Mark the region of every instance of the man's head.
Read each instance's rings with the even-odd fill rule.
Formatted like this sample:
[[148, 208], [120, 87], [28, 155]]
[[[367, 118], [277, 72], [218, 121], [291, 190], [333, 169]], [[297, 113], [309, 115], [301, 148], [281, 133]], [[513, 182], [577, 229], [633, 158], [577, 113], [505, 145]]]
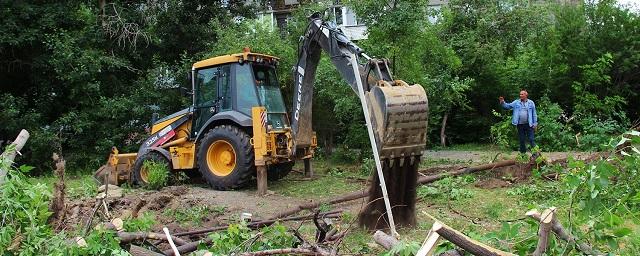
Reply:
[[528, 92], [524, 89], [522, 89], [519, 94], [520, 99], [524, 101], [525, 100], [528, 98]]

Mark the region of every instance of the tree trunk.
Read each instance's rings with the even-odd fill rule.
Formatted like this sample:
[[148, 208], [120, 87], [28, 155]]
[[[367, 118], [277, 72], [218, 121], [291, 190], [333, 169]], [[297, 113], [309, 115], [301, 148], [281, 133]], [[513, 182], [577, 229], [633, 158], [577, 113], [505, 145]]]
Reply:
[[[21, 150], [30, 136], [28, 131], [23, 129], [19, 134], [13, 143], [10, 144], [14, 145], [13, 150], [3, 152], [0, 156], [0, 161], [3, 161], [0, 164], [0, 184], [3, 184], [5, 179], [6, 174], [13, 163], [17, 153]], [[7, 169], [3, 169], [2, 165], [7, 167]]]
[[53, 226], [57, 228], [59, 224], [64, 219], [66, 211], [65, 202], [65, 183], [64, 179], [65, 173], [65, 165], [66, 161], [60, 156], [53, 152], [53, 159], [55, 163], [56, 168], [54, 171], [54, 175], [58, 177], [57, 181], [54, 185], [53, 197], [49, 206], [49, 211], [53, 213], [48, 217], [48, 223], [53, 224]]
[[449, 112], [445, 112], [444, 116], [443, 116], [440, 133], [440, 138], [441, 146], [444, 147], [446, 146], [446, 137], [445, 133], [446, 125], [448, 117]]

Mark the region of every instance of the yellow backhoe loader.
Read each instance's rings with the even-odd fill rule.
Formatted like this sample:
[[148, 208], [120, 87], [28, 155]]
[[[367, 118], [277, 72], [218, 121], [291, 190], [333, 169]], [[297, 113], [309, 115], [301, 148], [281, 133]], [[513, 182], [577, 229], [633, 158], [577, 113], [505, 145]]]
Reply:
[[[138, 184], [148, 183], [148, 173], [143, 162], [150, 160], [165, 163], [170, 171], [197, 170], [212, 188], [222, 190], [237, 188], [247, 184], [253, 176], [257, 176], [259, 193], [265, 193], [267, 180], [278, 180], [291, 171], [294, 161], [305, 160], [305, 169], [310, 168], [310, 161], [317, 144], [311, 121], [313, 89], [316, 69], [322, 51], [326, 52], [342, 77], [358, 95], [361, 101], [379, 175], [384, 170], [402, 169], [415, 172], [426, 143], [427, 97], [421, 85], [409, 85], [403, 81], [393, 79], [387, 60], [370, 58], [332, 23], [325, 21], [317, 14], [312, 17], [298, 49], [298, 61], [293, 70], [295, 88], [290, 120], [282, 98], [275, 70], [278, 61], [277, 57], [251, 52], [247, 48], [241, 53], [210, 58], [193, 64], [190, 77], [192, 89], [193, 105], [153, 123], [150, 137], [143, 142], [137, 153], [121, 153], [114, 147], [106, 165], [102, 166], [95, 175], [100, 179], [108, 175], [110, 183], [117, 184], [128, 181]], [[385, 197], [387, 193], [385, 186], [381, 186]], [[415, 184], [412, 192], [415, 199]]]

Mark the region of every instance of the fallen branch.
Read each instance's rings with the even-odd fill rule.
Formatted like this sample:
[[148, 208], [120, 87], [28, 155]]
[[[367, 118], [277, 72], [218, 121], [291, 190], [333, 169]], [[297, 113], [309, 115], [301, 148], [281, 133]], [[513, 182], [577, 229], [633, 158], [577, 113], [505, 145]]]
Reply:
[[504, 167], [513, 165], [517, 164], [515, 160], [505, 160], [497, 162], [470, 167], [469, 167], [447, 172], [434, 175], [419, 177], [417, 183], [420, 184], [424, 184], [429, 183], [451, 176], [457, 176], [476, 172]]
[[[6, 148], [10, 149], [5, 151], [0, 155], [0, 160], [3, 163], [0, 163], [0, 184], [3, 184], [7, 173], [9, 168], [10, 168], [14, 161], [17, 154], [21, 151], [29, 137], [29, 131], [22, 129], [16, 139]], [[7, 169], [4, 169], [3, 166], [7, 166]]]
[[259, 256], [270, 255], [291, 254], [298, 254], [315, 255], [319, 255], [318, 253], [313, 250], [304, 248], [286, 248], [284, 249], [274, 249], [261, 251], [253, 252], [249, 252], [240, 254], [240, 255], [245, 256]]
[[[576, 238], [571, 233], [567, 232], [559, 221], [558, 221], [556, 216], [554, 215], [552, 219], [552, 224], [551, 229], [557, 236], [559, 238], [569, 243], [574, 245], [576, 249], [580, 251], [586, 255], [602, 255], [602, 253], [594, 249], [586, 243], [578, 242]], [[535, 209], [534, 209], [526, 213], [525, 215], [534, 219], [540, 223], [542, 214]]]
[[[200, 244], [209, 245], [214, 241], [210, 238], [206, 238], [206, 239], [199, 241], [192, 242], [181, 245], [176, 248], [179, 252], [184, 254], [195, 251]], [[168, 249], [163, 251], [163, 254], [171, 256], [175, 255], [172, 249]]]
[[167, 227], [163, 227], [163, 231], [165, 235], [168, 242], [169, 242], [170, 246], [174, 253], [174, 255], [180, 256], [180, 254], [177, 249], [171, 236]]
[[437, 233], [443, 238], [449, 241], [463, 249], [467, 252], [475, 255], [484, 256], [486, 255], [491, 256], [496, 255], [500, 256], [505, 255], [516, 255], [493, 248], [478, 241], [472, 239], [458, 231], [438, 221], [437, 221], [432, 225], [432, 230]]
[[[300, 220], [311, 219], [315, 215], [311, 214], [312, 215], [299, 216], [280, 219], [276, 220], [272, 220], [258, 221], [250, 223], [247, 226], [251, 228], [258, 228], [270, 225], [277, 221]], [[177, 249], [181, 254], [184, 254], [195, 251], [200, 244], [209, 245], [213, 242], [211, 238], [205, 238], [205, 239], [198, 241], [191, 242], [178, 246]], [[216, 227], [200, 230], [184, 232], [174, 234], [173, 237], [178, 236], [192, 235], [199, 234], [207, 233], [217, 231], [225, 230], [230, 226], [226, 225], [222, 226]], [[323, 213], [325, 218], [335, 218], [340, 217], [341, 210], [337, 210], [329, 212]], [[162, 252], [167, 255], [174, 255], [173, 251], [169, 249]]]
[[[279, 219], [273, 219], [261, 221], [254, 221], [247, 224], [247, 227], [254, 229], [261, 228], [272, 224], [279, 221], [292, 221], [312, 219], [314, 215], [310, 213], [310, 215], [291, 217]], [[201, 234], [218, 231], [225, 230], [230, 226], [228, 225], [219, 226], [198, 230], [175, 233], [174, 236], [181, 236]], [[326, 212], [319, 214], [323, 217], [330, 218], [336, 218], [340, 217], [341, 210], [336, 210], [332, 211]]]

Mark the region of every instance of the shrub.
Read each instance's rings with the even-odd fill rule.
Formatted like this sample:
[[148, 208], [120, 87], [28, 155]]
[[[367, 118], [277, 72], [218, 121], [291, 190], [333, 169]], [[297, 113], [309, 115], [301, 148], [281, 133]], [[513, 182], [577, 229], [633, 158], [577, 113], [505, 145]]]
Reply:
[[169, 171], [165, 163], [150, 160], [143, 162], [143, 166], [148, 172], [148, 182], [145, 186], [149, 189], [157, 190], [167, 185], [169, 178]]
[[242, 224], [231, 224], [226, 231], [211, 234], [210, 237], [214, 241], [213, 246], [208, 249], [215, 255], [231, 255], [240, 252], [265, 250], [295, 247], [296, 240], [293, 235], [287, 232], [287, 227], [277, 223], [263, 228], [254, 235], [249, 228]]
[[39, 183], [31, 184], [24, 174], [34, 168], [21, 165], [18, 169], [14, 169], [0, 157], [0, 169], [8, 171], [4, 182], [0, 187], [0, 209], [2, 209], [2, 220], [0, 224], [0, 255], [126, 255], [126, 251], [121, 249], [117, 240], [112, 232], [106, 233], [99, 231], [94, 231], [84, 236], [88, 246], [84, 247], [73, 246], [66, 242], [70, 239], [63, 233], [55, 234], [52, 228], [47, 222], [51, 213], [48, 209], [51, 192], [45, 184]]

